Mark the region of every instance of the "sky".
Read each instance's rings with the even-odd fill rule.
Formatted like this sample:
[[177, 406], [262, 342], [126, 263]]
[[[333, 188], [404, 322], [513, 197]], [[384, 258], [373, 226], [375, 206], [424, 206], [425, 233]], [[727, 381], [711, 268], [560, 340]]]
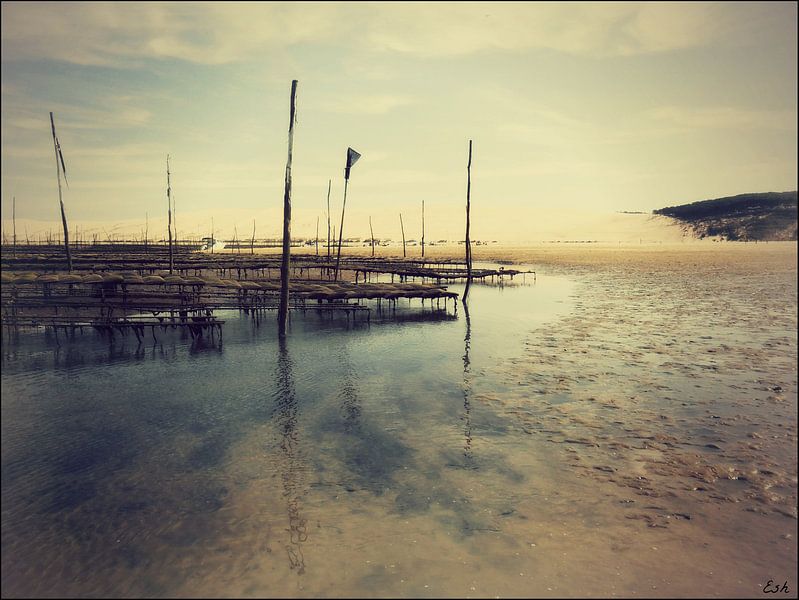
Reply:
[[88, 3], [2, 2], [2, 214], [4, 231], [9, 231], [14, 196], [19, 237], [23, 226], [32, 237], [60, 227], [55, 160], [48, 113], [52, 110], [70, 181], [63, 195], [71, 230], [103, 236], [166, 232], [166, 155], [170, 156], [178, 235], [182, 237], [208, 235], [212, 218], [217, 236], [250, 237], [254, 219], [257, 238], [281, 235], [291, 80], [299, 80], [293, 162], [292, 231], [295, 238], [326, 234], [328, 180], [333, 223], [340, 222], [347, 146], [363, 154], [351, 173], [343, 236], [368, 237], [371, 215], [375, 237], [400, 239], [400, 212], [409, 239], [420, 237], [422, 199], [427, 240], [464, 238], [468, 142], [474, 140], [471, 177], [472, 239], [527, 241], [555, 230], [544, 226], [588, 215], [640, 211], [746, 192], [794, 190], [797, 186], [797, 3], [665, 3], [367, 3]]

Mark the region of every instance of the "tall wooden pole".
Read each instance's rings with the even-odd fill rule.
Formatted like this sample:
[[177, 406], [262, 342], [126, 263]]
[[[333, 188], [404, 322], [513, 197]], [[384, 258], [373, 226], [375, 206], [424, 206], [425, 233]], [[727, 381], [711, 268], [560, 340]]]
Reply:
[[148, 249], [148, 229], [149, 225], [148, 220], [148, 212], [145, 212], [145, 238], [144, 242], [145, 248], [145, 253], [147, 253]]
[[290, 250], [291, 225], [291, 171], [293, 147], [294, 126], [296, 119], [296, 93], [298, 81], [293, 79], [291, 86], [290, 115], [288, 142], [288, 155], [285, 176], [284, 201], [283, 246], [281, 269], [281, 289], [278, 316], [278, 331], [281, 338], [286, 337], [289, 301]]
[[340, 259], [341, 249], [342, 244], [343, 226], [344, 214], [346, 203], [348, 184], [348, 179], [345, 178], [344, 196], [342, 208], [342, 213], [341, 222], [339, 230], [339, 240], [338, 245], [336, 265], [335, 270], [334, 281], [338, 281]]
[[16, 234], [15, 211], [15, 195], [12, 200], [12, 232], [13, 248], [12, 253], [14, 257], [16, 254]]
[[369, 218], [370, 231], [371, 251], [371, 256], [374, 257], [374, 237], [373, 233], [371, 215]]
[[331, 232], [330, 209], [330, 196], [331, 190], [332, 180], [329, 180], [329, 184], [327, 198], [327, 260], [330, 261], [330, 252]]
[[167, 155], [167, 177], [168, 185], [167, 189], [168, 205], [168, 231], [169, 253], [169, 274], [173, 273], [174, 262], [172, 242], [172, 213], [171, 190], [169, 163], [169, 155]]
[[214, 239], [214, 226], [213, 217], [211, 217], [211, 253], [215, 252], [214, 251], [215, 240]]
[[319, 216], [317, 216], [316, 231], [315, 245], [316, 253], [317, 258], [319, 254], [318, 244], [319, 239]]
[[64, 241], [68, 267], [68, 271], [72, 273], [72, 263], [69, 245], [68, 228], [62, 196], [61, 177], [61, 171], [64, 166], [63, 159], [55, 131], [53, 113], [50, 112], [51, 127], [54, 143], [54, 149], [57, 168], [57, 172], [59, 199], [64, 236]]
[[251, 254], [254, 255], [254, 249], [255, 231], [256, 231], [255, 226], [255, 219], [253, 219], [253, 231], [251, 241]]
[[422, 227], [421, 250], [421, 255], [423, 259], [424, 257], [425, 241], [424, 212], [424, 200], [422, 200]]
[[400, 219], [402, 235], [403, 245], [403, 257], [406, 257], [406, 244], [405, 240], [404, 227], [401, 212], [400, 214]]
[[176, 251], [179, 246], [179, 242], [177, 233], [176, 216], [176, 208], [174, 194], [172, 194], [172, 217], [174, 237], [174, 246]]
[[467, 270], [467, 280], [462, 299], [464, 303], [466, 302], [472, 278], [472, 259], [470, 243], [470, 172], [472, 157], [472, 139], [469, 142], [469, 151], [467, 167], [467, 193], [466, 216], [466, 235], [465, 239]]

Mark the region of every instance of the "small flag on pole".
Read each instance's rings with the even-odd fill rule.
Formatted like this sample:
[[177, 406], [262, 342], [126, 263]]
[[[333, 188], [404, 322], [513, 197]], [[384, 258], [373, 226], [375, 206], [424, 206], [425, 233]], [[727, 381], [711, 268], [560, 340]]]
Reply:
[[346, 164], [345, 171], [345, 179], [348, 180], [350, 175], [350, 170], [352, 166], [356, 163], [361, 156], [362, 155], [353, 149], [348, 147]]

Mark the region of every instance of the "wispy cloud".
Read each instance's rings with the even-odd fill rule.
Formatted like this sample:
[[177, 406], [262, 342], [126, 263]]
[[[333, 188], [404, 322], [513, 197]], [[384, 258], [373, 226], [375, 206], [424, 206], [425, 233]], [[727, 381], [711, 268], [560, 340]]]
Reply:
[[381, 94], [365, 94], [357, 95], [348, 94], [333, 96], [318, 100], [317, 105], [310, 108], [336, 113], [353, 114], [382, 115], [388, 113], [397, 108], [409, 105], [415, 101], [412, 97], [405, 95]]
[[774, 111], [746, 109], [729, 106], [707, 107], [694, 107], [664, 106], [645, 111], [645, 116], [655, 121], [669, 123], [685, 129], [771, 130], [784, 131], [796, 130], [797, 124], [796, 112], [786, 111]]
[[303, 43], [332, 44], [371, 51], [385, 51], [424, 56], [458, 56], [485, 50], [501, 51], [543, 48], [584, 56], [605, 57], [667, 51], [717, 43], [740, 43], [765, 21], [796, 16], [796, 5], [766, 12], [746, 3], [423, 3], [93, 3], [19, 3], [5, 2], [2, 6], [2, 47], [4, 60], [27, 59], [59, 60], [85, 65], [135, 65], [145, 59], [176, 59], [205, 64], [220, 64], [255, 58], [270, 49]]

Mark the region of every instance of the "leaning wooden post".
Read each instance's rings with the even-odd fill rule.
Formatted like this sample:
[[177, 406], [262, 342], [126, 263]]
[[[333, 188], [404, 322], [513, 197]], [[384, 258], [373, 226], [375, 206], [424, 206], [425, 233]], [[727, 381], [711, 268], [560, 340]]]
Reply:
[[406, 244], [404, 231], [404, 227], [401, 212], [400, 214], [400, 219], [402, 235], [403, 243], [403, 257], [406, 257]]
[[327, 260], [330, 261], [330, 252], [331, 232], [330, 209], [330, 194], [331, 190], [332, 180], [329, 180], [329, 184], [327, 198]]
[[294, 126], [296, 119], [296, 93], [298, 81], [293, 79], [291, 86], [290, 117], [288, 140], [288, 156], [285, 174], [284, 201], [283, 242], [281, 269], [281, 289], [278, 316], [278, 333], [281, 338], [286, 336], [289, 303], [290, 250], [291, 222], [291, 172], [293, 145]]
[[466, 216], [466, 235], [465, 239], [467, 271], [467, 280], [462, 299], [464, 303], [466, 302], [472, 278], [472, 261], [470, 243], [470, 170], [472, 158], [472, 140], [469, 140], [469, 153], [467, 167], [467, 193]]
[[422, 226], [421, 249], [421, 255], [423, 259], [424, 257], [425, 241], [424, 212], [424, 200], [422, 200]]
[[176, 253], [179, 246], [179, 241], [177, 233], [176, 210], [174, 194], [172, 194], [172, 225], [174, 236], [174, 246]]
[[167, 155], [167, 177], [168, 185], [167, 189], [168, 205], [168, 231], [169, 253], [169, 273], [172, 274], [173, 272], [174, 263], [172, 243], [172, 213], [171, 190], [169, 162], [169, 155]]
[[53, 113], [50, 112], [51, 127], [54, 143], [54, 147], [57, 169], [59, 200], [63, 227], [64, 231], [64, 242], [68, 266], [68, 271], [72, 273], [72, 263], [69, 245], [68, 229], [64, 206], [62, 198], [61, 177], [61, 173], [63, 169], [65, 183], [66, 181], [66, 172], [63, 157], [58, 139], [55, 131]]
[[16, 257], [16, 235], [15, 212], [15, 195], [12, 200], [12, 234], [13, 246], [12, 255]]
[[343, 235], [343, 225], [347, 194], [348, 184], [351, 168], [360, 157], [361, 155], [353, 149], [348, 147], [346, 164], [345, 169], [345, 183], [341, 222], [339, 230], [339, 239], [336, 265], [335, 270], [334, 281], [338, 281], [340, 258]]
[[344, 214], [346, 203], [347, 192], [348, 184], [348, 179], [345, 179], [344, 198], [342, 208], [342, 213], [341, 222], [339, 230], [339, 239], [337, 251], [337, 257], [334, 277], [334, 281], [338, 281], [340, 258], [342, 241], [343, 227]]
[[373, 233], [371, 215], [369, 218], [370, 232], [371, 252], [371, 256], [374, 257], [374, 237]]

